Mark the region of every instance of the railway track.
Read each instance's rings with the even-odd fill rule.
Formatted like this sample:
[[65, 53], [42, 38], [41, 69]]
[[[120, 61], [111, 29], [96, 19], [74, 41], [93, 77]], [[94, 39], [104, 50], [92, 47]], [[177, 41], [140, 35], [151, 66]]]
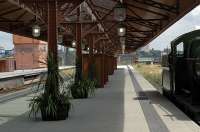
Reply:
[[[20, 73], [21, 74], [11, 75], [5, 76], [5, 78], [0, 77], [0, 89], [1, 87], [0, 94], [0, 103], [3, 103], [17, 98], [25, 96], [30, 94], [35, 93], [42, 90], [42, 89], [38, 87], [38, 84], [41, 78], [42, 75], [43, 77], [46, 73], [47, 72], [43, 70], [39, 70], [41, 71], [32, 72], [24, 74]], [[69, 74], [73, 74], [71, 72], [72, 69], [73, 71], [74, 67], [69, 67], [65, 69], [61, 69], [61, 70], [65, 70], [65, 73], [68, 69], [69, 70]], [[66, 77], [66, 81], [67, 81], [71, 78]], [[6, 85], [3, 85], [4, 84]]]

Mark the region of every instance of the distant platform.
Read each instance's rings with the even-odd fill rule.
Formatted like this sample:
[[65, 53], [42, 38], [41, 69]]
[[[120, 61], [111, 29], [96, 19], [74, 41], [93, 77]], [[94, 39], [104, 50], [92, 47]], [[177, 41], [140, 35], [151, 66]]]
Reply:
[[[0, 73], [0, 80], [6, 78], [8, 78], [20, 76], [24, 76], [34, 74], [38, 74], [44, 72], [48, 71], [47, 70], [47, 68], [38, 68], [40, 69], [35, 69], [21, 70], [16, 70], [12, 72], [4, 72]], [[74, 66], [63, 66], [59, 67], [59, 69], [67, 69], [74, 68]]]

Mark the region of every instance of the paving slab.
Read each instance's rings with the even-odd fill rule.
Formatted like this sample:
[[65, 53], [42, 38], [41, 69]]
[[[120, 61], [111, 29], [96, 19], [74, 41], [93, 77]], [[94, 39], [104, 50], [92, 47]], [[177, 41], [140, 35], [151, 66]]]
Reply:
[[[152, 130], [146, 116], [153, 119], [152, 115], [146, 114], [145, 113], [141, 104], [138, 94], [127, 66], [121, 66], [115, 71], [114, 75], [109, 78], [109, 82], [106, 84], [105, 88], [101, 88], [96, 91], [96, 95], [88, 99], [78, 100], [72, 100], [73, 107], [70, 113], [69, 119], [62, 121], [58, 121], [44, 122], [40, 120], [40, 117], [36, 120], [32, 118], [28, 118], [28, 100], [30, 99], [31, 95], [0, 104], [0, 132], [42, 132], [46, 131], [51, 132], [114, 132], [152, 132]], [[199, 127], [179, 110], [171, 103], [166, 99], [160, 95], [157, 95], [157, 91], [151, 85], [146, 82], [142, 76], [132, 69], [131, 70], [138, 80], [139, 78], [139, 85], [142, 85], [142, 90], [146, 92], [154, 90], [154, 94], [146, 93], [150, 103], [155, 111], [154, 111], [160, 118], [162, 125], [166, 126], [167, 130], [171, 132], [185, 132], [187, 129], [187, 132], [200, 132]], [[153, 132], [162, 132], [160, 128]]]
[[[68, 120], [55, 122], [44, 122], [37, 120], [29, 119], [27, 113], [24, 112], [28, 111], [27, 103], [28, 105], [27, 97], [20, 98], [4, 104], [1, 104], [4, 109], [9, 108], [13, 105], [14, 101], [17, 104], [12, 107], [13, 111], [17, 117], [8, 120], [0, 125], [0, 131], [13, 132], [41, 132], [45, 131], [52, 132], [56, 131], [61, 132], [107, 132], [131, 132], [134, 130], [140, 132], [148, 132], [148, 127], [138, 101], [134, 101], [132, 97], [137, 96], [132, 88], [132, 84], [129, 75], [128, 71], [121, 68], [116, 71], [114, 75], [109, 78], [110, 82], [104, 87], [106, 88], [98, 89], [95, 96], [88, 99], [78, 100], [73, 100], [73, 107]], [[0, 110], [0, 114], [5, 112]], [[24, 113], [26, 113], [20, 116], [17, 115]], [[14, 109], [16, 106], [16, 112]], [[18, 112], [17, 109], [21, 109]], [[7, 113], [13, 113], [8, 111]]]
[[141, 75], [131, 66], [129, 66], [129, 67], [133, 73], [134, 77], [137, 81], [142, 89], [143, 93], [148, 99], [154, 108], [156, 112], [159, 116], [162, 121], [168, 129], [171, 132], [200, 132], [200, 127], [186, 115], [171, 102], [166, 98], [153, 86]]

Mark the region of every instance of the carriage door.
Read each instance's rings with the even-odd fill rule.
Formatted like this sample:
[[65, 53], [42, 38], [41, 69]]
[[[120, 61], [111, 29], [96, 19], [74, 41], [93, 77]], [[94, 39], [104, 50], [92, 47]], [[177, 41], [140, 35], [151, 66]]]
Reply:
[[191, 68], [192, 66], [191, 71], [192, 75], [191, 77], [192, 83], [193, 85], [191, 87], [193, 102], [200, 102], [200, 38], [196, 38], [196, 39], [192, 41], [190, 51], [190, 58], [192, 59], [191, 64]]
[[176, 45], [175, 49], [175, 53], [174, 57], [175, 63], [174, 61], [175, 65], [174, 72], [175, 74], [173, 82], [175, 82], [174, 85], [175, 83], [175, 88], [174, 90], [175, 94], [180, 94], [184, 89], [185, 84], [183, 83], [186, 81], [185, 74], [186, 69], [186, 65], [184, 57], [184, 43], [183, 42], [179, 43], [178, 45]]

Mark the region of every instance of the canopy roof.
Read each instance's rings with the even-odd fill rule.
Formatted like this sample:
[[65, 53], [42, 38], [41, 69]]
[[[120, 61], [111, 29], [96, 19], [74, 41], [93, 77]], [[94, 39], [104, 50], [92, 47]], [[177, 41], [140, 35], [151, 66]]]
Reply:
[[[106, 43], [108, 48], [111, 53], [119, 53], [121, 49], [119, 38], [117, 35], [117, 28], [119, 24], [118, 22], [114, 20], [114, 8], [117, 4], [117, 0], [57, 0], [57, 17], [58, 25], [65, 28], [66, 33], [66, 42], [71, 41], [75, 35], [75, 24], [80, 23], [82, 24], [82, 39], [86, 38], [90, 35], [94, 35], [95, 39], [94, 43], [98, 45], [102, 43]], [[147, 44], [165, 30], [171, 25], [177, 21], [182, 17], [188, 12], [199, 4], [199, 0], [123, 0], [123, 2], [126, 6], [127, 12], [126, 19], [124, 23], [127, 29], [126, 38], [126, 52], [131, 52]], [[32, 37], [31, 32], [33, 24], [37, 21], [40, 25], [42, 30], [42, 34], [39, 39], [47, 40], [47, 0], [0, 0], [0, 30], [7, 32], [24, 36]], [[77, 15], [76, 8], [81, 5], [81, 19], [77, 20]], [[69, 42], [65, 44], [69, 46]]]

